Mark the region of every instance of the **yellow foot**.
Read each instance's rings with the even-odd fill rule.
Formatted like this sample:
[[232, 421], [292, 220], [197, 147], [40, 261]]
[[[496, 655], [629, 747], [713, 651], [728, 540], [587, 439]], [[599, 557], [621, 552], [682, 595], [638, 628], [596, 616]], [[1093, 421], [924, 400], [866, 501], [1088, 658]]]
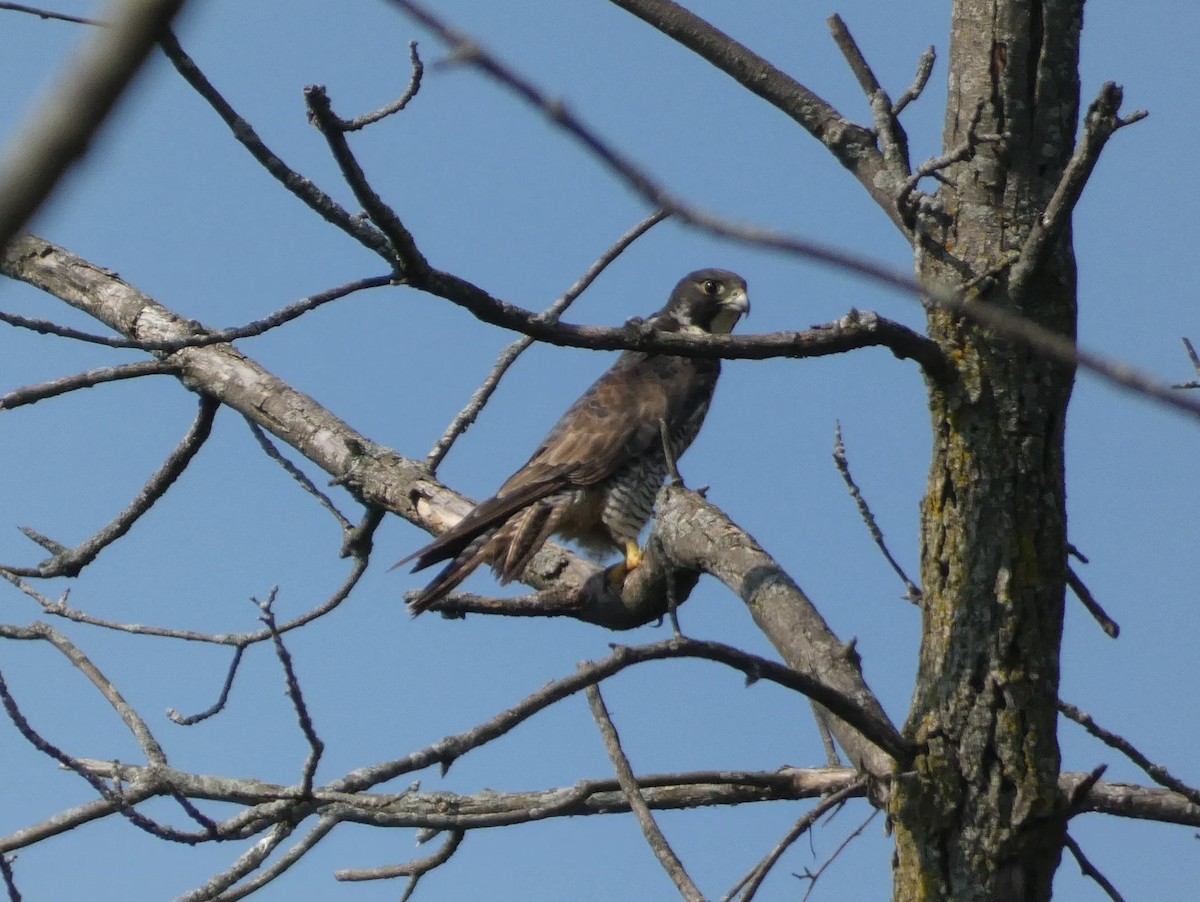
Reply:
[[607, 569], [607, 577], [611, 586], [615, 588], [621, 587], [629, 574], [641, 565], [644, 553], [634, 540], [626, 540], [625, 545], [625, 556], [624, 560]]

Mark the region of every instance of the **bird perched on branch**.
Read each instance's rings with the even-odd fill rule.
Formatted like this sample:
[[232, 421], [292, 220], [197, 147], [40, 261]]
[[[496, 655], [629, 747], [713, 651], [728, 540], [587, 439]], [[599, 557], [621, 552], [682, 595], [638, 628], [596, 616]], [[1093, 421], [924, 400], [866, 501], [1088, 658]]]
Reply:
[[[708, 410], [720, 369], [719, 360], [627, 351], [568, 409], [528, 461], [503, 484], [494, 496], [480, 503], [452, 528], [396, 566], [415, 560], [413, 573], [447, 559], [449, 563], [409, 604], [414, 616], [430, 608], [483, 564], [489, 564], [503, 585], [520, 577], [536, 553], [553, 534], [574, 540], [593, 552], [623, 551], [624, 559], [608, 572], [618, 586], [643, 557], [636, 538], [647, 521], [668, 468], [661, 435], [664, 426], [673, 459], [692, 443]], [[721, 269], [704, 269], [689, 274], [677, 284], [665, 306], [646, 322], [653, 330], [691, 334], [727, 334], [749, 309], [746, 282], [738, 275]]]

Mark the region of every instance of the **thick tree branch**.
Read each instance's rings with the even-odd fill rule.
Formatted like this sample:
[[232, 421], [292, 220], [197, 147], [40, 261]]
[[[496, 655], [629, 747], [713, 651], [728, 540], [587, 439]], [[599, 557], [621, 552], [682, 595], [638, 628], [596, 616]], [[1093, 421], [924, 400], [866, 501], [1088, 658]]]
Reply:
[[[890, 731], [895, 729], [863, 678], [854, 646], [840, 641], [793, 579], [744, 531], [704, 498], [686, 489], [667, 487], [658, 496], [654, 532], [677, 566], [711, 573], [746, 603], [754, 619], [791, 669], [812, 677], [855, 704]], [[858, 728], [849, 727], [844, 718], [834, 717], [828, 723], [833, 734], [854, 764], [878, 781], [888, 780], [898, 760], [902, 769], [910, 758], [903, 746], [880, 746], [879, 737], [867, 737]]]
[[183, 0], [123, 0], [110, 6], [103, 17], [108, 26], [93, 31], [35, 110], [10, 141], [0, 165], [0, 249], [4, 248], [47, 198], [64, 172], [86, 152], [93, 138], [149, 54], [159, 36], [183, 6]]

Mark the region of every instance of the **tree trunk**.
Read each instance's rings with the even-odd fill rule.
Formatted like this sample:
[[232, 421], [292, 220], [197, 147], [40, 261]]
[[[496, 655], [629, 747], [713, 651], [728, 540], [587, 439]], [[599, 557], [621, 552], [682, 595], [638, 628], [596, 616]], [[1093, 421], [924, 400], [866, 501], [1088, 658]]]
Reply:
[[[1066, 827], [1058, 788], [1057, 699], [1067, 550], [1063, 434], [1074, 371], [959, 316], [931, 307], [928, 330], [957, 368], [958, 379], [930, 386], [934, 454], [922, 514], [923, 637], [915, 695], [906, 733], [923, 748], [912, 772], [898, 782], [890, 807], [896, 833], [895, 900], [1049, 900]], [[945, 220], [917, 248], [918, 271], [927, 284], [975, 286], [975, 303], [990, 303], [1073, 338], [1075, 327], [1075, 269], [1069, 226], [1016, 292], [1003, 262], [1020, 249], [1053, 193], [1072, 152], [1080, 102], [1077, 67], [1083, 0], [956, 0], [953, 13], [945, 148], [960, 146], [970, 133], [1002, 135], [1002, 141], [982, 144], [972, 159], [949, 168], [938, 197]]]

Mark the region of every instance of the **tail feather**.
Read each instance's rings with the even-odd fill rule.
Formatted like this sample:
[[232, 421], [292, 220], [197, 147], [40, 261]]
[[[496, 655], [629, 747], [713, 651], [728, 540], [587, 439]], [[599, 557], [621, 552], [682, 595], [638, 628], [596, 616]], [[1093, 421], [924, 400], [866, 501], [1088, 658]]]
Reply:
[[[410, 613], [415, 616], [427, 610], [471, 575], [484, 562], [488, 549], [487, 547], [496, 530], [490, 530], [476, 537], [443, 568], [432, 581], [413, 598], [408, 603]], [[431, 561], [423, 563], [419, 561], [414, 571], [435, 562]]]

